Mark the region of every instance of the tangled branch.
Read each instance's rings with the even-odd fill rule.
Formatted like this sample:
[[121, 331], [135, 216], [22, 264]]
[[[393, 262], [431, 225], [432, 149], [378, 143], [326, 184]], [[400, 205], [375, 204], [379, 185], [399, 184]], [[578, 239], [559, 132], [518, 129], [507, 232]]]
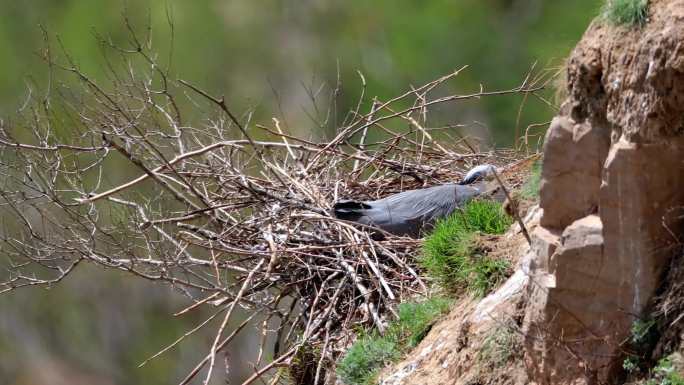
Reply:
[[[464, 68], [384, 102], [375, 100], [367, 113], [362, 113], [363, 97], [330, 141], [319, 142], [288, 134], [276, 118], [268, 125], [256, 125], [234, 114], [223, 97], [216, 97], [189, 82], [172, 79], [170, 73], [157, 63], [146, 45], [133, 38], [133, 47], [122, 49], [103, 39], [103, 44], [120, 56], [124, 66], [110, 65], [110, 83], [102, 86], [83, 73], [68, 57], [60, 64], [46, 51], [50, 70], [75, 75], [76, 83], [64, 83], [28, 104], [13, 123], [0, 123], [0, 191], [3, 226], [0, 236], [6, 279], [0, 283], [0, 294], [28, 286], [57, 284], [84, 262], [124, 271], [140, 278], [167, 283], [187, 294], [191, 304], [180, 315], [205, 306], [216, 310], [211, 317], [158, 353], [166, 351], [215, 320], [221, 320], [208, 353], [182, 383], [187, 383], [205, 369], [204, 384], [210, 382], [217, 356], [251, 320], [277, 321], [278, 327], [268, 331], [275, 344], [259, 348], [274, 354], [272, 362], [256, 367], [246, 385], [290, 361], [305, 344], [321, 347], [321, 358], [316, 369], [318, 379], [323, 365], [332, 361], [347, 342], [352, 327], [376, 327], [382, 331], [395, 303], [429, 289], [414, 265], [419, 241], [388, 235], [382, 240], [373, 240], [364, 227], [331, 217], [328, 212], [333, 202], [344, 197], [376, 199], [392, 193], [457, 180], [465, 169], [479, 162], [502, 164], [517, 159], [514, 151], [480, 153], [469, 138], [454, 139], [452, 127], [430, 128], [427, 119], [428, 106], [503, 95], [533, 94], [546, 86], [547, 76], [530, 77], [514, 89], [432, 97], [433, 93], [458, 75]], [[185, 121], [181, 98], [192, 98], [193, 115], [207, 116], [201, 123]], [[235, 324], [236, 306], [248, 311], [247, 319]], [[134, 171], [139, 177], [124, 179]]]

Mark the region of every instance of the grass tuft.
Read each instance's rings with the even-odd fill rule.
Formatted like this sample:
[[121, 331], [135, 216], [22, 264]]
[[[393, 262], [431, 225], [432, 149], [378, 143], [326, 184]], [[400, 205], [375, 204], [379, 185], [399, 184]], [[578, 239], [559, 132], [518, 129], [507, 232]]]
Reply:
[[648, 14], [648, 0], [608, 0], [603, 8], [602, 14], [605, 19], [615, 25], [625, 25], [629, 26], [638, 25], [642, 25], [646, 23]]
[[440, 316], [448, 311], [451, 301], [442, 297], [435, 297], [419, 303], [413, 302], [403, 303], [398, 306], [398, 321], [390, 326], [389, 333], [395, 335], [398, 340], [402, 341], [402, 345], [407, 348], [412, 348], [418, 345], [426, 335], [435, 320]]
[[348, 351], [343, 359], [338, 365], [337, 372], [344, 384], [353, 385], [368, 385], [372, 384], [377, 372], [386, 365], [397, 360], [400, 356], [399, 350], [395, 342], [387, 338], [378, 337], [373, 335], [366, 335], [359, 338]]
[[420, 263], [429, 276], [433, 277], [441, 286], [451, 291], [467, 291], [479, 296], [483, 296], [497, 283], [504, 278], [510, 266], [508, 261], [490, 258], [486, 254], [479, 251], [475, 242], [478, 233], [493, 234], [501, 234], [512, 224], [512, 219], [504, 213], [501, 206], [498, 202], [483, 200], [476, 200], [470, 202], [459, 212], [437, 223], [433, 232], [424, 242], [422, 255]]
[[632, 356], [634, 355], [626, 357], [623, 361], [622, 366], [623, 370], [624, 370], [629, 373], [634, 373], [639, 371], [640, 367], [641, 359], [637, 356]]
[[[476, 241], [479, 233], [492, 234], [502, 234], [512, 224], [512, 219], [505, 214], [500, 203], [487, 200], [470, 201], [461, 211], [437, 223], [433, 232], [424, 242], [423, 253], [420, 262], [430, 276], [434, 277], [444, 287], [453, 290], [466, 290], [480, 296], [485, 294], [497, 283], [503, 279], [510, 266], [507, 261], [490, 258], [478, 249]], [[396, 361], [406, 352], [417, 345], [425, 336], [436, 319], [448, 310], [451, 301], [440, 297], [434, 297], [426, 301], [418, 303], [403, 303], [398, 306], [398, 319], [389, 325], [384, 336], [375, 331], [360, 335], [337, 366], [337, 374], [344, 383], [350, 385], [372, 385], [379, 370], [386, 365]]]
[[407, 351], [417, 345], [425, 336], [437, 318], [448, 311], [451, 301], [441, 297], [434, 297], [423, 302], [418, 303], [414, 302], [400, 304], [398, 308], [398, 318], [389, 325], [384, 335], [374, 332], [361, 335], [348, 351], [337, 367], [337, 374], [344, 383], [350, 385], [372, 385], [378, 372], [386, 365], [396, 361]]
[[532, 166], [530, 175], [523, 185], [520, 192], [521, 196], [526, 199], [534, 200], [538, 199], [540, 190], [541, 178], [541, 174], [542, 162], [538, 159]]
[[483, 342], [481, 349], [478, 353], [478, 361], [493, 368], [500, 368], [521, 351], [520, 342], [517, 334], [513, 327], [506, 325], [493, 330], [495, 331], [488, 335]]
[[622, 362], [622, 366], [623, 370], [633, 377], [645, 372], [651, 362], [647, 359], [658, 341], [657, 321], [649, 317], [641, 319], [637, 318], [633, 322], [630, 329], [630, 352]]

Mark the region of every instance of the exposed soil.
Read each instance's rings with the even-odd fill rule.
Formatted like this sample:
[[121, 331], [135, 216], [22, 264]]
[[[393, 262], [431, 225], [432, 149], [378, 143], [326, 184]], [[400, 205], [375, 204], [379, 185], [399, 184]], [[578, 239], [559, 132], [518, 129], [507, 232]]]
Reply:
[[[380, 377], [382, 385], [483, 384], [526, 384], [528, 380], [522, 359], [522, 336], [519, 331], [522, 320], [522, 297], [524, 283], [507, 287], [507, 283], [482, 301], [469, 296], [459, 299], [449, 314], [436, 324], [416, 349], [399, 363], [385, 369]], [[507, 259], [515, 266], [522, 265], [529, 247], [516, 224], [505, 235], [484, 237], [479, 240], [483, 248], [489, 249], [488, 256]], [[526, 222], [529, 231], [538, 224], [538, 210], [533, 209]]]
[[[508, 281], [483, 300], [462, 299], [448, 317], [434, 327], [431, 333], [407, 359], [383, 372], [383, 384], [494, 384], [583, 385], [624, 383], [623, 361], [628, 353], [632, 325], [653, 311], [654, 298], [662, 288], [673, 257], [679, 253], [684, 231], [684, 215], [672, 215], [684, 206], [684, 69], [684, 0], [649, 0], [648, 22], [643, 26], [615, 26], [597, 18], [567, 60], [565, 99], [545, 138], [539, 211], [526, 221], [532, 237], [531, 249], [514, 229], [502, 239], [482, 240], [491, 253], [516, 262], [518, 269]], [[670, 336], [656, 346], [656, 355], [677, 349], [681, 336], [680, 299], [671, 296], [660, 302], [667, 304]], [[682, 289], [671, 285], [670, 293]]]

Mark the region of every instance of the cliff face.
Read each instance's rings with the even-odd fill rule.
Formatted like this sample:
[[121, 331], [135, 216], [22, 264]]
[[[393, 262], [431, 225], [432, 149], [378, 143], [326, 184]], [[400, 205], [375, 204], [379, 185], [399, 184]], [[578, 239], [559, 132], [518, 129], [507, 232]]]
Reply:
[[545, 141], [540, 203], [543, 211], [538, 228], [534, 232], [533, 258], [530, 269], [531, 278], [523, 327], [525, 338], [525, 361], [530, 377], [540, 384], [588, 384], [613, 382], [622, 363], [624, 347], [633, 321], [644, 313], [660, 284], [664, 270], [682, 234], [682, 221], [678, 209], [684, 206], [684, 1], [651, 0], [648, 22], [644, 27], [613, 27], [601, 22], [593, 23], [569, 59], [567, 77], [568, 97], [550, 127]]

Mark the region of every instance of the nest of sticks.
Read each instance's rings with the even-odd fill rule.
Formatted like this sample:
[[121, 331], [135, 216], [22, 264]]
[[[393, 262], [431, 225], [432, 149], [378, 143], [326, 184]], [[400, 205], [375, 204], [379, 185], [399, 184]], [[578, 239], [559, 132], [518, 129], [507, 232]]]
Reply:
[[[315, 347], [320, 354], [315, 373], [319, 383], [323, 369], [349, 343], [350, 329], [373, 327], [383, 331], [396, 303], [408, 297], [428, 294], [429, 288], [415, 265], [421, 241], [387, 234], [382, 240], [373, 240], [365, 227], [330, 216], [332, 204], [341, 198], [376, 199], [400, 191], [458, 181], [469, 167], [486, 162], [504, 167], [503, 178], [518, 184], [520, 152], [511, 150], [480, 152], [472, 140], [451, 137], [453, 127], [427, 128], [427, 111], [431, 105], [505, 94], [533, 94], [544, 88], [549, 76], [528, 77], [521, 86], [509, 90], [430, 98], [433, 90], [458, 75], [458, 71], [385, 102], [376, 101], [366, 114], [359, 111], [364, 98], [329, 140], [318, 142], [287, 133], [276, 118], [270, 125], [253, 125], [231, 113], [225, 101], [189, 83], [169, 79], [169, 74], [153, 63], [150, 55], [142, 58], [151, 64], [146, 74], [119, 73], [105, 89], [70, 64], [50, 64], [76, 76], [79, 98], [71, 97], [75, 86], [53, 93], [64, 99], [48, 104], [41, 98], [24, 109], [19, 119], [23, 134], [7, 123], [0, 127], [1, 171], [4, 177], [2, 191], [4, 224], [2, 250], [9, 258], [8, 277], [0, 286], [0, 293], [26, 286], [54, 284], [68, 276], [80, 263], [91, 263], [128, 272], [140, 278], [168, 283], [192, 299], [182, 314], [206, 307], [214, 312], [201, 327], [217, 326], [210, 350], [183, 382], [188, 383], [204, 369], [207, 383], [216, 364], [216, 356], [251, 322], [263, 322], [261, 346], [249, 383], [291, 361], [305, 345]], [[183, 120], [178, 97], [190, 94], [216, 118], [195, 126]], [[106, 177], [121, 168], [135, 170], [139, 177], [115, 183]], [[56, 130], [53, 121], [69, 122], [71, 133]], [[192, 334], [193, 330], [157, 354], [161, 354]], [[122, 55], [139, 55], [146, 52], [144, 47]], [[273, 360], [264, 363], [266, 354], [272, 354]]]

